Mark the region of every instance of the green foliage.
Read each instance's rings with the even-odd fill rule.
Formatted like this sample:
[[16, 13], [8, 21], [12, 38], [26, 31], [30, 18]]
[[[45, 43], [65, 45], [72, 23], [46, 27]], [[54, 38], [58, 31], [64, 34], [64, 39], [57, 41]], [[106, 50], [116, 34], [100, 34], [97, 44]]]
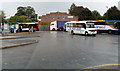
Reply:
[[77, 6], [73, 3], [70, 8], [69, 10], [69, 14], [76, 16], [78, 16], [79, 19], [77, 20], [89, 20], [94, 19], [94, 17], [92, 13], [88, 8], [84, 8], [83, 6]]
[[18, 7], [17, 10], [17, 14], [16, 12], [15, 16], [24, 16], [25, 14], [25, 10], [26, 12], [25, 8], [27, 7]]
[[69, 10], [69, 14], [77, 16], [77, 12], [76, 9], [77, 11], [77, 6], [73, 3], [70, 8], [71, 9], [67, 9]]
[[26, 16], [12, 16], [9, 21], [10, 23], [21, 22], [31, 22], [31, 20]]
[[116, 6], [112, 6], [114, 7], [109, 8], [105, 14], [104, 15], [107, 20], [120, 20], [120, 10], [118, 10]]
[[93, 10], [95, 11], [92, 11], [93, 17], [94, 15], [95, 20], [105, 20], [105, 16], [101, 16], [99, 12], [97, 10]]
[[77, 20], [106, 20], [104, 19], [111, 20], [120, 20], [120, 10], [118, 10], [116, 6], [114, 6], [108, 9], [106, 13], [102, 16], [100, 14], [97, 10], [95, 10], [91, 12], [88, 8], [84, 8], [83, 6], [77, 6], [73, 3], [70, 8], [69, 10], [69, 14], [76, 16], [78, 16], [79, 19]]
[[32, 6], [22, 7], [21, 6], [17, 8], [17, 14], [16, 12], [15, 16], [28, 16], [29, 20], [30, 18], [32, 22], [38, 21], [37, 20], [37, 14], [35, 14], [35, 12], [34, 8], [30, 7]]
[[105, 20], [105, 17], [103, 16], [99, 16], [95, 19], [100, 20]]
[[92, 11], [92, 13], [95, 19], [98, 20], [100, 19], [98, 18], [102, 18], [102, 17], [98, 11], [97, 10], [93, 10], [95, 11]]

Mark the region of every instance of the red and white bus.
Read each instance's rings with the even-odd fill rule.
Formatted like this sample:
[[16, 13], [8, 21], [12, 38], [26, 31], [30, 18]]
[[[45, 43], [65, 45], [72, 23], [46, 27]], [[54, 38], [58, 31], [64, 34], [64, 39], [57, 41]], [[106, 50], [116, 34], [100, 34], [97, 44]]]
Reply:
[[28, 23], [21, 23], [17, 22], [16, 24], [20, 27], [18, 29], [22, 28], [21, 29], [21, 31], [29, 31], [31, 29], [34, 31], [38, 31], [40, 28], [40, 24], [38, 22]]

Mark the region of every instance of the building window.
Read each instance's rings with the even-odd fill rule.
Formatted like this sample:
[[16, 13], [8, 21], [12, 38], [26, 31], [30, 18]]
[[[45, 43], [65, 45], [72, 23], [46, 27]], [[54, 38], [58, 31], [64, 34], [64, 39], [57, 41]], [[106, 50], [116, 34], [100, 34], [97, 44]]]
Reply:
[[65, 16], [62, 16], [62, 19], [65, 19]]
[[60, 16], [58, 16], [58, 19], [60, 19]]
[[52, 17], [52, 19], [55, 19], [55, 17]]
[[43, 18], [46, 19], [48, 19], [48, 17]]
[[73, 18], [73, 16], [68, 16], [68, 18]]

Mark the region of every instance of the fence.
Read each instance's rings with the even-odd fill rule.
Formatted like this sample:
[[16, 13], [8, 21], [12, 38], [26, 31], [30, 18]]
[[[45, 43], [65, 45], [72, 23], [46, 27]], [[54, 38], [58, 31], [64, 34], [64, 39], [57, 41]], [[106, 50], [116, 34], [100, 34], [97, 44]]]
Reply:
[[49, 31], [50, 29], [50, 25], [41, 25], [40, 27], [40, 31]]

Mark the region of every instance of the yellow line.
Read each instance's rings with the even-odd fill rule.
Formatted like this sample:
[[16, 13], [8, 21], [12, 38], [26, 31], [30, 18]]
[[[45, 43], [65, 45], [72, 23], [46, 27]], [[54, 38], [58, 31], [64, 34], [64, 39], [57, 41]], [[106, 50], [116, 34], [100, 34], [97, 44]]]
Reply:
[[120, 65], [120, 64], [101, 64], [103, 65], [98, 65], [85, 68], [83, 69], [89, 69], [98, 67], [109, 66], [114, 65], [112, 66], [119, 65]]

